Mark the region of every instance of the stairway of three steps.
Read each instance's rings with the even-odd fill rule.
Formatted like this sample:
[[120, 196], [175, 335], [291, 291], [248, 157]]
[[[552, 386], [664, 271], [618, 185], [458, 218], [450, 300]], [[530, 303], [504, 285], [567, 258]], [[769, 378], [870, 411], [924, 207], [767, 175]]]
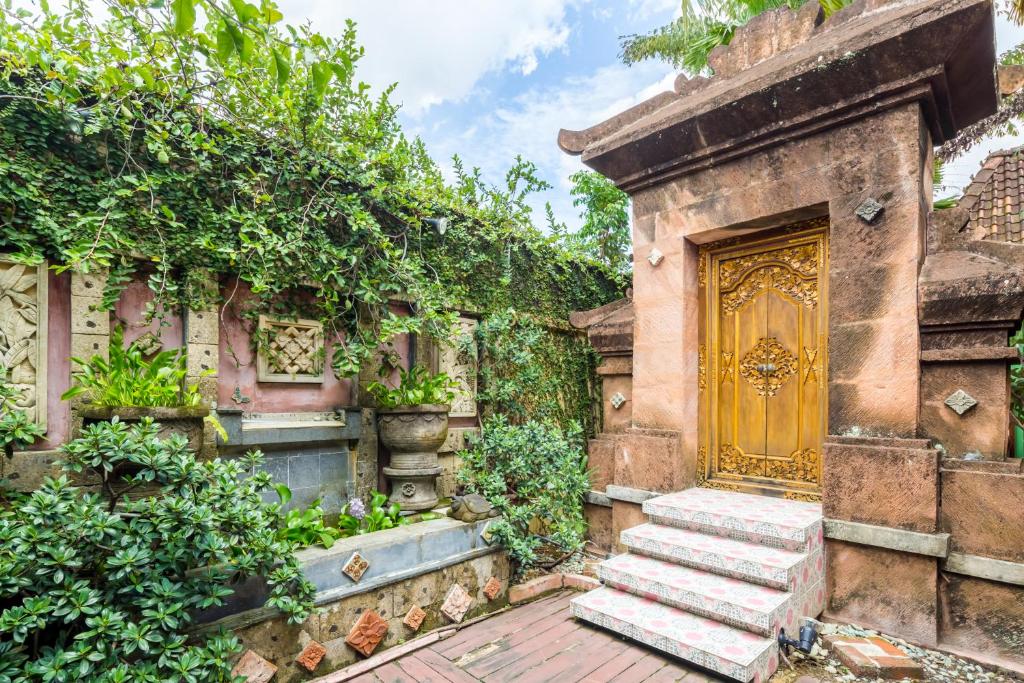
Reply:
[[571, 606], [573, 616], [738, 681], [764, 683], [779, 666], [779, 628], [795, 638], [803, 617], [820, 615], [824, 605], [824, 569], [822, 512], [819, 504], [705, 488], [694, 488], [646, 500], [642, 510], [651, 522], [623, 531], [620, 540], [629, 552], [608, 559], [598, 567], [603, 586], [573, 599]]

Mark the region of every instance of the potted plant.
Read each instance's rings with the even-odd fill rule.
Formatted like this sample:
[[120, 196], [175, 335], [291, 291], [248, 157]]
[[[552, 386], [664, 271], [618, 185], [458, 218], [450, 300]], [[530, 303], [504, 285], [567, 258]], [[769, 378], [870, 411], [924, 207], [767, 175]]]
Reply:
[[186, 383], [186, 356], [178, 349], [158, 352], [147, 360], [143, 350], [135, 343], [125, 347], [123, 341], [123, 328], [117, 327], [112, 331], [109, 349], [109, 360], [97, 354], [87, 361], [77, 358], [70, 359], [82, 369], [73, 374], [73, 386], [61, 396], [65, 400], [85, 394], [85, 401], [78, 410], [84, 424], [110, 420], [117, 416], [121, 422], [136, 423], [150, 417], [160, 425], [159, 435], [163, 437], [175, 433], [183, 434], [187, 439], [189, 448], [197, 452], [203, 449], [204, 420], [220, 428], [208, 405], [204, 404], [197, 384]]
[[407, 370], [399, 368], [399, 385], [391, 388], [379, 382], [370, 383], [368, 390], [380, 407], [379, 420], [380, 440], [391, 453], [390, 466], [383, 469], [391, 485], [390, 501], [399, 505], [403, 511], [419, 511], [433, 508], [439, 503], [434, 482], [441, 471], [437, 455], [448, 434], [448, 414], [456, 382], [444, 373], [430, 374], [423, 366], [416, 365]]

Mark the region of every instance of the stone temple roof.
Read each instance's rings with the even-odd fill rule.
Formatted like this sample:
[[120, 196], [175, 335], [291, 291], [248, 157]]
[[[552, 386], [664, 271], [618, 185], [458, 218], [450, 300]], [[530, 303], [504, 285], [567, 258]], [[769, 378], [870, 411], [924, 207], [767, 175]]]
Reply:
[[[818, 3], [809, 2], [797, 11], [785, 7], [760, 15], [736, 32], [731, 43], [712, 52], [709, 63], [716, 74], [710, 78], [678, 78], [673, 91], [664, 92], [604, 122], [580, 131], [561, 130], [558, 141], [564, 152], [581, 155], [584, 163], [610, 178], [627, 191], [638, 190], [667, 178], [679, 176], [893, 107], [919, 101], [934, 144], [941, 144], [961, 129], [995, 112], [998, 103], [992, 0], [859, 0], [825, 20]], [[886, 144], [880, 140], [864, 144]]]
[[1022, 226], [1022, 213], [1024, 209], [1024, 146], [1012, 149], [994, 152], [988, 156], [981, 169], [977, 172], [958, 203], [958, 207], [967, 211], [969, 218], [969, 229], [974, 239], [979, 239], [1020, 243], [1024, 242], [1024, 230]]

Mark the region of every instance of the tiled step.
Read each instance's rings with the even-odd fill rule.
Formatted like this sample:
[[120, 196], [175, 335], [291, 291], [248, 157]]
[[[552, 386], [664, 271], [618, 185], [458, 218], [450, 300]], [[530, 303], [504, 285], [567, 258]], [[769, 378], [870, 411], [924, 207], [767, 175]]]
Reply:
[[820, 552], [810, 555], [706, 534], [681, 528], [654, 524], [644, 524], [621, 532], [621, 542], [632, 552], [769, 587], [792, 592], [801, 592], [809, 580], [813, 581], [811, 563], [820, 558]]
[[644, 597], [705, 617], [769, 637], [777, 635], [779, 627], [793, 621], [791, 593], [640, 555], [626, 553], [613, 557], [599, 565], [598, 574], [605, 584]]
[[655, 522], [772, 547], [813, 552], [822, 545], [822, 513], [820, 504], [797, 501], [705, 488], [692, 488], [687, 490], [650, 499], [643, 503], [643, 511]]
[[778, 666], [778, 646], [774, 640], [695, 615], [676, 608], [609, 587], [603, 587], [578, 596], [571, 601], [571, 609], [574, 616], [738, 681], [764, 683]]

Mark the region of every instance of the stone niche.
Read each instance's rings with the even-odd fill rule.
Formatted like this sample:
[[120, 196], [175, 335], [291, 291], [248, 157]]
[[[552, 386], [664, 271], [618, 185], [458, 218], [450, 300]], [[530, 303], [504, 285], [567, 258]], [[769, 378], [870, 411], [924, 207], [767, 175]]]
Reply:
[[296, 383], [322, 383], [324, 379], [324, 336], [322, 323], [311, 320], [279, 320], [260, 315], [259, 326], [261, 338], [257, 361], [258, 381], [263, 382]]
[[477, 416], [477, 404], [476, 399], [478, 354], [475, 334], [479, 322], [472, 318], [460, 317], [456, 325], [451, 345], [442, 346], [437, 350], [438, 371], [445, 373], [457, 383], [449, 414], [451, 418], [472, 417]]
[[45, 429], [47, 424], [47, 322], [48, 316], [47, 293], [47, 271], [45, 262], [35, 266], [19, 264], [0, 254], [0, 365], [6, 370], [7, 379], [23, 394], [16, 407], [23, 409], [34, 422]]

